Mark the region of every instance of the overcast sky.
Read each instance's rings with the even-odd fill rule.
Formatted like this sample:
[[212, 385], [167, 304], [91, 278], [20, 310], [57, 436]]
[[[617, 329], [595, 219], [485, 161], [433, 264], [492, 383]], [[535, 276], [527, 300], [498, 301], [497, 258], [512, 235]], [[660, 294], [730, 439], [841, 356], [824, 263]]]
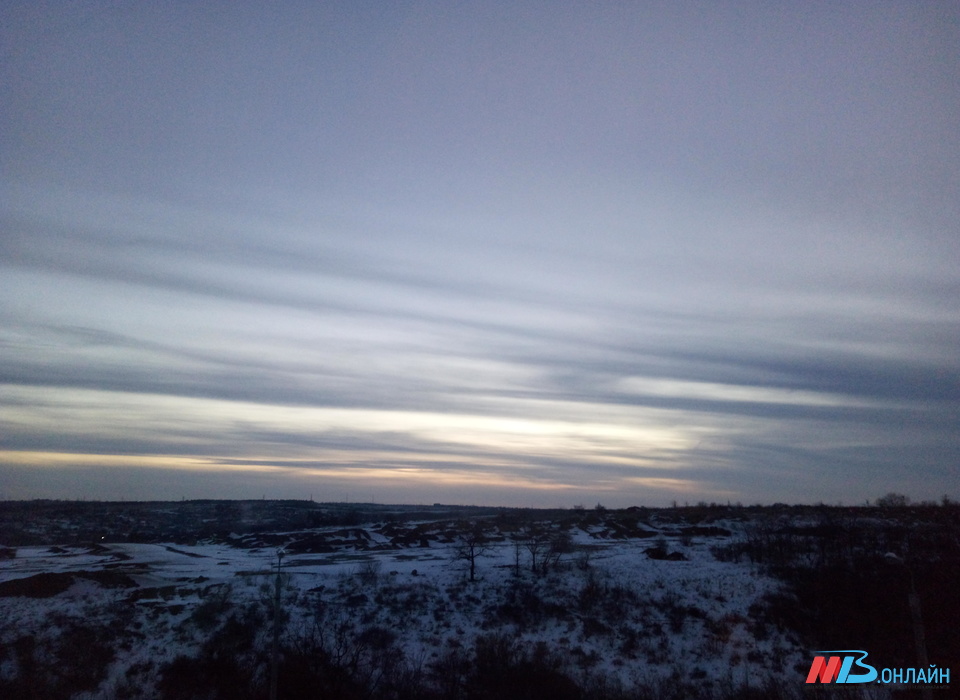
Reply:
[[556, 506], [721, 502], [860, 503], [894, 490], [921, 500], [960, 495], [960, 6], [954, 2], [286, 2], [4, 2], [0, 11], [0, 143], [0, 498], [148, 499], [281, 497], [389, 502]]

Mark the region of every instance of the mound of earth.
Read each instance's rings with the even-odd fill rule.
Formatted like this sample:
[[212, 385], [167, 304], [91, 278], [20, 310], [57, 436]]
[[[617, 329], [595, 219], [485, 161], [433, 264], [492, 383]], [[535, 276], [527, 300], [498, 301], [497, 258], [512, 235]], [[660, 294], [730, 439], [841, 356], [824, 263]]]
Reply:
[[60, 594], [69, 589], [78, 578], [92, 581], [105, 588], [128, 588], [138, 586], [129, 576], [117, 571], [80, 571], [69, 573], [42, 573], [23, 578], [0, 582], [0, 597], [10, 597], [49, 598]]

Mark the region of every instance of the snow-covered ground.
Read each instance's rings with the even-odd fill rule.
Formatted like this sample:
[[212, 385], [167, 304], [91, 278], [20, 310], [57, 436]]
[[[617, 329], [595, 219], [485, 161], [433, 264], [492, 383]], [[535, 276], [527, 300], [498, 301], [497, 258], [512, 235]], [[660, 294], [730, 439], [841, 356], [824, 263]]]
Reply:
[[[283, 644], [314, 638], [325, 628], [389, 630], [394, 648], [402, 649], [409, 663], [431, 666], [472, 645], [483, 635], [501, 635], [523, 648], [546, 650], [570, 678], [603, 677], [627, 688], [676, 677], [718, 686], [761, 685], [769, 679], [799, 678], [810, 653], [788, 632], [765, 625], [756, 618], [764, 597], [782, 585], [749, 563], [717, 561], [710, 546], [740, 537], [739, 523], [720, 522], [729, 536], [679, 536], [678, 530], [645, 523], [644, 537], [626, 537], [599, 524], [568, 527], [569, 547], [546, 572], [531, 573], [530, 553], [516, 533], [503, 533], [492, 525], [483, 554], [476, 559], [476, 580], [470, 582], [467, 561], [458, 557], [458, 539], [436, 524], [404, 523], [408, 545], [397, 545], [396, 525], [379, 524], [273, 535], [270, 541], [289, 545], [281, 560], [281, 606], [284, 613]], [[194, 545], [113, 543], [105, 541], [89, 547], [41, 546], [18, 547], [14, 558], [0, 560], [0, 588], [17, 579], [45, 590], [48, 598], [8, 593], [0, 599], [0, 643], [10, 649], [17, 639], [33, 635], [37, 645], [55, 649], [58, 635], [74, 634], [83, 627], [114, 630], [109, 639], [97, 642], [112, 649], [106, 677], [81, 697], [113, 697], [135, 687], [149, 698], [164, 666], [180, 655], [194, 656], [228, 609], [256, 608], [261, 611], [260, 647], [269, 647], [278, 547], [257, 545], [250, 537], [234, 536], [223, 542]], [[18, 674], [17, 654], [5, 654], [0, 677]], [[650, 559], [648, 551], [659, 546], [682, 557]], [[323, 546], [303, 546], [305, 536]]]

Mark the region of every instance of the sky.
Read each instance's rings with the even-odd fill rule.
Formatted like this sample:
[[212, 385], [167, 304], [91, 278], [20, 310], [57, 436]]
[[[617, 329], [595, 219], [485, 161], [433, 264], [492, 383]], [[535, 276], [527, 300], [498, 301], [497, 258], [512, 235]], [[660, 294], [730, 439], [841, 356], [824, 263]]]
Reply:
[[895, 491], [917, 500], [960, 497], [960, 6], [955, 2], [455, 2], [74, 2], [3, 2], [0, 19], [0, 499], [312, 498], [318, 501], [584, 507], [710, 502], [858, 504]]

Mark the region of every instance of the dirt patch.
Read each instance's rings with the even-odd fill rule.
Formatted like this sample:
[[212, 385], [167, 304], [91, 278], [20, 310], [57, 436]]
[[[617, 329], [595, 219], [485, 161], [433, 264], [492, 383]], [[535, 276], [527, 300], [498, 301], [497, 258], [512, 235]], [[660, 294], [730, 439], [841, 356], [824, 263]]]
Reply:
[[18, 596], [34, 598], [47, 598], [55, 596], [65, 591], [73, 585], [74, 579], [72, 575], [61, 573], [41, 573], [29, 577], [7, 581], [0, 583], [0, 597], [14, 597]]
[[724, 537], [731, 536], [732, 532], [728, 529], [716, 526], [691, 526], [689, 527], [685, 527], [680, 530], [681, 534], [687, 536], [715, 536]]
[[139, 586], [136, 582], [123, 572], [114, 570], [102, 570], [98, 571], [80, 571], [73, 574], [75, 577], [93, 581], [101, 586], [105, 588], [133, 588]]
[[68, 573], [42, 573], [24, 578], [12, 580], [0, 583], [0, 597], [14, 597], [19, 596], [33, 598], [49, 598], [60, 594], [69, 589], [77, 579], [89, 580], [105, 588], [126, 588], [137, 587], [137, 583], [125, 574], [118, 571], [80, 571]]
[[168, 551], [193, 558], [209, 558], [205, 555], [184, 551], [169, 546], [165, 546], [165, 549]]

